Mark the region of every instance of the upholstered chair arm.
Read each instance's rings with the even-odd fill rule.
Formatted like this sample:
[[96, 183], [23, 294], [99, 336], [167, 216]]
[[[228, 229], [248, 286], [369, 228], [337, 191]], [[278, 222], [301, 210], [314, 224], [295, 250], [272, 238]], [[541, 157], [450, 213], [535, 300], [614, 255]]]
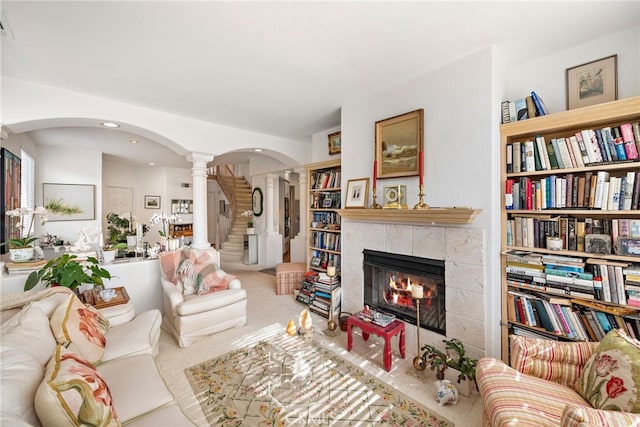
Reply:
[[537, 339], [514, 335], [511, 338], [511, 366], [520, 372], [567, 386], [574, 389], [575, 383], [581, 372], [584, 364], [589, 358], [599, 343], [591, 342], [560, 342], [551, 340]]
[[164, 294], [165, 301], [168, 301], [171, 307], [172, 313], [174, 316], [178, 313], [176, 307], [180, 305], [184, 300], [181, 290], [175, 285], [171, 282], [163, 277], [161, 277], [161, 282]]
[[627, 412], [612, 411], [568, 405], [564, 409], [561, 420], [561, 427], [603, 427], [626, 426], [640, 426], [640, 415]]
[[175, 307], [177, 314], [181, 316], [187, 316], [199, 313], [212, 311], [229, 305], [239, 300], [246, 298], [246, 291], [243, 289], [228, 289], [226, 290], [218, 291], [202, 295], [189, 295], [185, 297], [184, 301]]

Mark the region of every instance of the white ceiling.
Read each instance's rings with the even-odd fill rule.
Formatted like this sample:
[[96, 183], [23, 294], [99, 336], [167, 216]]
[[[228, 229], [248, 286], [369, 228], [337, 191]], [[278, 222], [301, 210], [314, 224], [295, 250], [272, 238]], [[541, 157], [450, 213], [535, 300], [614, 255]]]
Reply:
[[[43, 83], [198, 119], [267, 134], [308, 141], [312, 134], [340, 125], [340, 106], [349, 98], [400, 82], [494, 44], [506, 48], [513, 62], [536, 57], [639, 24], [640, 1], [563, 2], [427, 1], [400, 2], [221, 1], [68, 1], [2, 1], [3, 24], [9, 24], [12, 35], [2, 37], [2, 75]], [[45, 144], [61, 134], [42, 131], [36, 135], [39, 142]], [[127, 150], [132, 148], [127, 136], [112, 144]], [[76, 136], [85, 136], [82, 130]]]

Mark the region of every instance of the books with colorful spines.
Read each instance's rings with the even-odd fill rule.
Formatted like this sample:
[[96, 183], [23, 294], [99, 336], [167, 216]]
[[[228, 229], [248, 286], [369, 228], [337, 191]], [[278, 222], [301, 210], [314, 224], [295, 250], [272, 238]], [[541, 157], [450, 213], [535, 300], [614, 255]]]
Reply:
[[[555, 151], [552, 141], [547, 141], [545, 143], [548, 155], [549, 155], [549, 162], [551, 169], [558, 169], [559, 165]], [[544, 143], [544, 137], [540, 136], [540, 137], [543, 141]]]
[[608, 147], [609, 152], [611, 156], [611, 161], [619, 161], [618, 152], [615, 145], [613, 135], [610, 127], [605, 127], [600, 130], [601, 136], [605, 145]]
[[543, 328], [549, 332], [556, 333], [555, 327], [551, 320], [550, 315], [547, 311], [546, 307], [542, 300], [538, 299], [533, 299], [532, 301], [535, 306], [538, 316], [540, 320], [540, 324]]
[[538, 116], [543, 116], [547, 114], [548, 114], [546, 107], [543, 102], [541, 98], [537, 95], [535, 91], [531, 91], [531, 96], [533, 100], [535, 106], [536, 112]]
[[620, 131], [620, 127], [612, 127], [611, 129], [613, 136], [614, 144], [619, 160], [622, 161], [627, 160], [626, 149], [625, 151], [624, 141]]
[[526, 100], [525, 98], [520, 98], [515, 101], [516, 115], [518, 121], [523, 120], [527, 120], [525, 119], [529, 118]]
[[509, 109], [510, 101], [502, 101], [501, 104], [501, 108], [502, 124], [505, 124], [510, 122], [510, 116]]
[[631, 123], [625, 123], [620, 126], [620, 132], [623, 140], [626, 156], [627, 154], [627, 159], [633, 160], [638, 158], [638, 152], [635, 141]]
[[527, 112], [528, 118], [534, 118], [537, 116], [536, 111], [535, 105], [533, 99], [531, 95], [525, 97], [525, 101], [527, 108]]
[[511, 261], [526, 264], [542, 265], [542, 258], [540, 254], [533, 253], [528, 251], [518, 250], [509, 250], [505, 252], [507, 262], [508, 261]]
[[561, 255], [543, 254], [542, 256], [542, 260], [544, 264], [553, 264], [557, 266], [563, 265], [566, 266], [576, 266], [584, 268], [586, 262], [581, 258], [573, 257]]

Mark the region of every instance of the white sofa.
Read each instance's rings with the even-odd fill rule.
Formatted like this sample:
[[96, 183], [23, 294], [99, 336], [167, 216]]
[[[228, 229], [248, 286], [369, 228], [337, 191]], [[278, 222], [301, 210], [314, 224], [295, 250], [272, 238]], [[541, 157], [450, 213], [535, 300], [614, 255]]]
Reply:
[[[0, 426], [32, 426], [74, 425], [80, 420], [101, 416], [99, 425], [160, 426], [184, 426], [193, 424], [181, 411], [158, 371], [154, 358], [157, 354], [162, 316], [158, 310], [150, 310], [136, 315], [132, 320], [112, 325], [106, 330], [105, 322], [99, 322], [103, 339], [99, 360], [87, 364], [86, 349], [79, 346], [80, 339], [74, 333], [82, 334], [91, 327], [80, 317], [79, 327], [74, 330], [66, 324], [60, 329], [57, 322], [67, 322], [67, 313], [86, 311], [77, 298], [64, 288], [5, 295], [1, 298], [0, 372], [1, 404]], [[61, 330], [70, 337], [70, 343], [59, 345]], [[101, 318], [90, 313], [96, 320]]]
[[[164, 298], [165, 327], [176, 339], [179, 347], [187, 347], [193, 342], [209, 335], [231, 328], [245, 325], [247, 320], [246, 310], [247, 300], [246, 290], [242, 289], [240, 280], [236, 278], [229, 280], [227, 289], [201, 294], [187, 292], [178, 275], [172, 270], [179, 269], [179, 251], [172, 253], [161, 254], [161, 280]], [[215, 265], [216, 275], [228, 279], [233, 278], [219, 268], [220, 262], [219, 252], [212, 248], [204, 250], [188, 250], [195, 252], [199, 258]], [[172, 280], [167, 277], [167, 272], [173, 276]], [[164, 256], [171, 258], [165, 262]]]

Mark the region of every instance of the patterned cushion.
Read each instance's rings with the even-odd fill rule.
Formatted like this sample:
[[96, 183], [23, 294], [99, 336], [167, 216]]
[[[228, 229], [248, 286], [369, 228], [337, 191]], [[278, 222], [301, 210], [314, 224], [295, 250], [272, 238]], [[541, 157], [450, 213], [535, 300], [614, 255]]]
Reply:
[[160, 258], [161, 272], [165, 278], [176, 285], [185, 296], [196, 293], [200, 295], [222, 290], [228, 289], [230, 282], [236, 279], [236, 276], [226, 274], [219, 266], [207, 251], [188, 248], [184, 249], [160, 254]]
[[59, 345], [47, 366], [45, 376], [35, 395], [35, 405], [37, 414], [44, 427], [51, 426], [73, 425], [100, 426], [119, 426], [120, 424], [112, 404], [111, 394], [105, 381], [89, 362]]
[[483, 399], [484, 413], [492, 426], [513, 426], [524, 427], [559, 426], [563, 411], [566, 405], [579, 406], [589, 405], [579, 394], [570, 388], [556, 383], [521, 373], [496, 359], [486, 357], [479, 360], [476, 371], [477, 384]]
[[608, 411], [595, 409], [587, 407], [579, 407], [568, 405], [565, 409], [562, 415], [561, 427], [604, 427], [609, 426], [613, 427], [622, 426], [640, 426], [640, 416], [626, 412]]
[[596, 408], [600, 409], [640, 413], [640, 342], [629, 337], [621, 330], [611, 330], [603, 339], [587, 362], [583, 371], [576, 385], [576, 390]]
[[585, 364], [599, 343], [587, 342], [560, 342], [549, 340], [537, 339], [514, 335], [510, 337], [511, 343], [511, 366], [521, 372], [533, 376], [558, 383], [575, 389], [575, 384]]
[[75, 294], [70, 294], [66, 301], [57, 308], [52, 315], [50, 322], [51, 328], [58, 343], [66, 346], [72, 351], [77, 353], [91, 363], [95, 364], [100, 362], [105, 349], [106, 341], [104, 332], [108, 327], [108, 323], [105, 324], [105, 319], [99, 315], [97, 311], [88, 308], [77, 298]]

